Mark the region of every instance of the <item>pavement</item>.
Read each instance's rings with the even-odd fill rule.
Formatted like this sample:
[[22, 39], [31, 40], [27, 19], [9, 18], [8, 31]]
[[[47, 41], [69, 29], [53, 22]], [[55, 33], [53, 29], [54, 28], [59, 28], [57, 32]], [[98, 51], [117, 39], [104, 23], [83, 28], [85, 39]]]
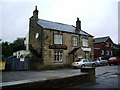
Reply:
[[39, 79], [37, 78], [41, 79], [46, 78], [56, 77], [70, 75], [74, 74], [78, 74], [79, 73], [80, 75], [81, 71], [78, 69], [63, 69], [59, 70], [54, 70], [40, 71], [14, 71], [2, 72], [2, 82], [8, 82], [15, 81], [24, 80], [35, 79]]
[[0, 87], [3, 86], [7, 86], [19, 84], [34, 82], [39, 81], [43, 81], [48, 79], [57, 78], [62, 78], [69, 77], [82, 74], [87, 74], [82, 72], [81, 73], [80, 69], [60, 69], [58, 70], [54, 70], [40, 71], [6, 71], [2, 72], [2, 83], [0, 83]]

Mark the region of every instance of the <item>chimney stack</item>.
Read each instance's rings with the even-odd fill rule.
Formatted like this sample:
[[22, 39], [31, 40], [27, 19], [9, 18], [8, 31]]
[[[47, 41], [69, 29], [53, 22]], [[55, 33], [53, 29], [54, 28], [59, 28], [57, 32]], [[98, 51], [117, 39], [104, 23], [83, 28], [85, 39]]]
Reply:
[[35, 10], [33, 12], [33, 18], [37, 23], [38, 19], [38, 12], [40, 11], [37, 10], [37, 6], [35, 6]]
[[77, 30], [81, 30], [81, 22], [78, 17], [76, 23], [76, 28]]

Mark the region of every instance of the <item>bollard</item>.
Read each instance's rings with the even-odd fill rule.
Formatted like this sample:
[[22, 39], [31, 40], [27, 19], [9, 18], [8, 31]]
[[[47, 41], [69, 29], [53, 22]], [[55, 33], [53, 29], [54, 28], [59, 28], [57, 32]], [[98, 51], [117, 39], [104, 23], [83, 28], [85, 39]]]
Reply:
[[81, 72], [89, 73], [88, 74], [88, 78], [87, 78], [89, 82], [91, 82], [95, 83], [96, 81], [95, 72], [95, 68], [91, 67], [83, 67], [85, 68], [81, 68]]

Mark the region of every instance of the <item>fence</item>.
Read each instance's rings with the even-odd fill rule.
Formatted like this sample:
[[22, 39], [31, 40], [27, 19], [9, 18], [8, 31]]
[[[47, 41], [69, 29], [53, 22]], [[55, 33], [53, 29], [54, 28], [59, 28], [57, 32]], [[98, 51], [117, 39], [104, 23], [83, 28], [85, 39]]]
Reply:
[[6, 61], [6, 63], [5, 70], [12, 71], [26, 70], [28, 70], [28, 59], [26, 58], [27, 59], [19, 58], [8, 58], [4, 60]]

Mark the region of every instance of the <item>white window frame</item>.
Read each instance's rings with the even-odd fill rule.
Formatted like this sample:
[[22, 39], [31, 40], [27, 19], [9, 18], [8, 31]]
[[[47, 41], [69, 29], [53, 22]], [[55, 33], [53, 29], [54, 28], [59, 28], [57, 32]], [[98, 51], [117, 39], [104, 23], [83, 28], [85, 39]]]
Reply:
[[88, 39], [84, 38], [82, 40], [82, 46], [88, 47]]
[[106, 47], [109, 47], [109, 43], [107, 41], [106, 43]]
[[114, 44], [110, 43], [110, 46], [113, 47], [113, 45]]
[[58, 34], [54, 34], [54, 44], [63, 44], [62, 39], [62, 35]]
[[111, 50], [110, 53], [111, 57], [113, 54], [113, 52]]
[[62, 56], [63, 56], [62, 53], [64, 52], [60, 51], [57, 51], [57, 50], [54, 52], [55, 62], [62, 62], [63, 61]]
[[74, 46], [78, 46], [78, 37], [77, 36], [73, 36], [72, 39], [72, 45]]
[[101, 55], [104, 55], [104, 50], [101, 50]]

